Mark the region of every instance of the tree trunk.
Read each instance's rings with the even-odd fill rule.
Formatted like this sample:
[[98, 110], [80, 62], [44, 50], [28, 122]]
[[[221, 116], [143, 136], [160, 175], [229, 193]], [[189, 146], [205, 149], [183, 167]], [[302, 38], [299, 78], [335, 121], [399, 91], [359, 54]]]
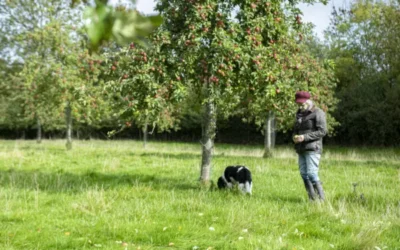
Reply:
[[211, 164], [212, 156], [214, 145], [214, 141], [216, 130], [216, 110], [215, 105], [212, 101], [208, 101], [205, 106], [205, 112], [203, 118], [203, 123], [204, 125], [202, 133], [202, 159], [201, 166], [200, 181], [205, 185], [209, 184], [211, 177]]
[[143, 135], [143, 147], [146, 148], [147, 144], [148, 131], [148, 127], [147, 118], [146, 121], [142, 129]]
[[273, 153], [273, 149], [275, 144], [275, 132], [274, 115], [272, 111], [269, 111], [265, 122], [264, 133], [265, 137], [264, 144], [264, 153], [263, 157], [265, 158], [269, 158], [272, 157]]
[[67, 102], [67, 104], [65, 110], [66, 123], [67, 131], [66, 131], [67, 136], [66, 140], [67, 138], [66, 146], [67, 150], [73, 149], [72, 148], [72, 120], [71, 107], [70, 102]]
[[36, 118], [37, 124], [37, 142], [39, 145], [42, 141], [42, 131], [40, 119], [39, 117]]

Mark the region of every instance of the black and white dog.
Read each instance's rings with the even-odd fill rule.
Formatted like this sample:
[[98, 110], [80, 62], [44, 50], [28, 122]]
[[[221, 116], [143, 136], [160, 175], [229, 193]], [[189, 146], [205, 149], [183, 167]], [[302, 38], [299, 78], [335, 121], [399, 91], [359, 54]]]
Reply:
[[239, 190], [243, 192], [241, 193], [250, 194], [251, 196], [252, 190], [252, 178], [250, 170], [247, 167], [243, 166], [229, 166], [225, 168], [224, 172], [221, 177], [219, 177], [217, 184], [219, 189], [227, 188], [231, 188], [236, 184], [238, 184]]

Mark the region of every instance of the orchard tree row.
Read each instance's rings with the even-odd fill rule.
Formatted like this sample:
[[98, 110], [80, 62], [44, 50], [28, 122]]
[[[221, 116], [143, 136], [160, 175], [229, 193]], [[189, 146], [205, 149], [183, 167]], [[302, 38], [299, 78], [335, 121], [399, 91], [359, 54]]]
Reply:
[[[6, 3], [0, 8], [9, 8], [13, 20], [19, 20], [4, 39], [15, 39], [7, 49], [12, 50], [19, 63], [6, 65], [3, 70], [4, 76], [0, 88], [6, 98], [3, 123], [9, 126], [37, 126], [39, 140], [42, 129], [66, 128], [67, 148], [71, 148], [72, 126], [103, 126], [107, 124], [116, 128], [108, 134], [113, 135], [134, 124], [143, 129], [143, 134], [179, 128], [179, 122], [188, 111], [199, 113], [202, 127], [200, 180], [206, 185], [210, 179], [214, 141], [217, 129], [217, 119], [226, 119], [234, 115], [256, 124], [268, 131], [271, 118], [275, 117], [278, 130], [287, 131], [292, 127], [296, 108], [293, 98], [296, 91], [307, 90], [311, 92], [316, 103], [327, 112], [330, 126], [337, 124], [329, 113], [334, 110], [336, 100], [333, 96], [336, 83], [332, 61], [315, 57], [306, 46], [305, 40], [312, 35], [310, 27], [302, 22], [302, 14], [297, 5], [297, 1], [263, 0], [187, 0], [159, 0], [156, 7], [163, 21], [145, 40], [138, 40], [144, 33], [139, 32], [134, 42], [127, 44], [117, 37], [136, 32], [134, 26], [124, 25], [124, 21], [109, 22], [108, 13], [115, 10], [126, 16], [140, 16], [136, 11], [125, 6], [113, 8], [103, 5], [93, 7], [89, 13], [96, 16], [89, 21], [77, 18], [82, 12], [80, 6], [61, 5], [57, 8], [57, 1], [41, 8], [42, 16], [37, 26], [25, 27], [23, 20], [29, 10], [20, 5]], [[104, 30], [119, 28], [117, 33], [97, 32], [99, 24]], [[271, 154], [271, 140], [266, 138], [266, 156]], [[111, 35], [115, 41], [106, 41]], [[94, 38], [96, 45], [91, 47]], [[38, 14], [30, 12], [31, 17]]]

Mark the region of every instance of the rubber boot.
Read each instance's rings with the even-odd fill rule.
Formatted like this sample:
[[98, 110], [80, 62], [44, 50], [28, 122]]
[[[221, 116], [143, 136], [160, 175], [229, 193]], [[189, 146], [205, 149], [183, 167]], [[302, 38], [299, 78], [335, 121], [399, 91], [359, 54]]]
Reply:
[[306, 190], [308, 194], [309, 199], [310, 201], [315, 200], [316, 195], [314, 190], [312, 182], [308, 179], [303, 179]]
[[322, 185], [323, 184], [319, 181], [315, 181], [317, 182], [313, 183], [314, 188], [315, 187], [317, 194], [318, 192], [319, 199], [323, 201], [325, 200], [325, 196], [324, 191]]

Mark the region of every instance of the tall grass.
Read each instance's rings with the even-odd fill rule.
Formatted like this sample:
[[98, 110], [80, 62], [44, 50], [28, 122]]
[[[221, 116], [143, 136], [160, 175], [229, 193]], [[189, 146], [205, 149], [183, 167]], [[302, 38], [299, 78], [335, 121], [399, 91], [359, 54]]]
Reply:
[[327, 199], [324, 203], [309, 203], [297, 168], [296, 155], [290, 147], [277, 148], [273, 159], [262, 159], [262, 147], [250, 146], [216, 145], [211, 178], [215, 181], [227, 165], [244, 164], [252, 170], [254, 182], [252, 197], [241, 195], [237, 192], [226, 192], [202, 189], [198, 184], [200, 157], [200, 145], [184, 143], [160, 143], [150, 142], [144, 150], [140, 141], [75, 141], [73, 150], [65, 151], [63, 141], [45, 141], [39, 145], [32, 141], [0, 141], [0, 249], [400, 249], [400, 149], [388, 149], [327, 148], [322, 156], [320, 177], [323, 181]]

